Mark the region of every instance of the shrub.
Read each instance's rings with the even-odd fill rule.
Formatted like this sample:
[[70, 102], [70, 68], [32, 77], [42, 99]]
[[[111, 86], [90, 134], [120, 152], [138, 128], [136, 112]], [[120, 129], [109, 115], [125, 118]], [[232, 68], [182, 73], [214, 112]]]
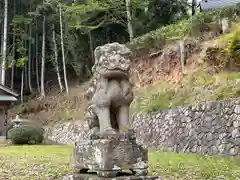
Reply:
[[[240, 24], [238, 23], [234, 24], [233, 23], [232, 31], [229, 33], [222, 36], [218, 39], [218, 45], [221, 50], [222, 56], [221, 54], [220, 58], [214, 58], [218, 60], [218, 61], [216, 65], [222, 69], [232, 70], [235, 71], [239, 71], [240, 65], [240, 59], [239, 61], [240, 55]], [[224, 57], [225, 54], [225, 59]]]
[[14, 144], [38, 144], [42, 143], [44, 136], [43, 137], [44, 132], [43, 128], [37, 126], [29, 125], [22, 125], [18, 127], [14, 127], [8, 131], [8, 137], [12, 142]]
[[14, 123], [13, 122], [9, 122], [7, 125], [7, 131], [8, 131], [14, 127]]
[[146, 97], [138, 102], [137, 105], [137, 110], [141, 110], [145, 112], [150, 112], [155, 111], [161, 109], [166, 109], [171, 107], [171, 105], [170, 103], [175, 94], [175, 92], [174, 91], [170, 89], [171, 90], [164, 90], [164, 91], [151, 94], [150, 95], [149, 97]]
[[[32, 127], [32, 122], [28, 121], [21, 121], [19, 124], [19, 125], [16, 124], [16, 122], [10, 121], [9, 123], [8, 121], [7, 128], [7, 132], [15, 126], [15, 125], [19, 126], [26, 125], [31, 125]], [[8, 139], [8, 134], [7, 137]], [[33, 125], [35, 125], [34, 123]]]
[[224, 51], [232, 54], [236, 56], [239, 56], [240, 54], [240, 39], [239, 37], [240, 33], [240, 29], [239, 24], [236, 28], [236, 30], [232, 33], [231, 34], [231, 35], [226, 38], [228, 38], [227, 41], [227, 45], [224, 50], [226, 50]]

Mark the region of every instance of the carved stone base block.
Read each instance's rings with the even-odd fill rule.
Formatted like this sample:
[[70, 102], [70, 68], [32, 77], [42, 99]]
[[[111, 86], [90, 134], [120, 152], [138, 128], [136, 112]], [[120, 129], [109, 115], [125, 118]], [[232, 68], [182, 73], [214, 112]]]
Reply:
[[123, 170], [131, 170], [135, 176], [144, 176], [148, 174], [147, 167], [148, 169], [148, 150], [137, 144], [135, 139], [131, 137], [133, 136], [122, 134], [117, 134], [115, 135], [107, 135], [102, 139], [89, 140], [82, 142], [78, 142], [75, 144], [74, 155], [74, 167], [75, 173], [79, 174], [81, 173], [85, 173], [89, 170], [96, 171], [99, 177], [116, 177], [117, 174]]
[[162, 178], [157, 176], [122, 176], [111, 178], [100, 177], [92, 175], [81, 174], [77, 174], [75, 175], [71, 175], [63, 177], [63, 180], [162, 180]]

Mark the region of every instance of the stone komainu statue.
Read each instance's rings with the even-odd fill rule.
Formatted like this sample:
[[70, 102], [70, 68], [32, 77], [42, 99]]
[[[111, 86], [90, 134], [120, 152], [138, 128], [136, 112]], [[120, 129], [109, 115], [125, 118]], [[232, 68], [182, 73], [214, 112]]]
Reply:
[[126, 46], [118, 43], [110, 43], [103, 46], [97, 47], [94, 52], [95, 59], [95, 63], [92, 69], [93, 73], [92, 81], [90, 86], [85, 94], [88, 99], [90, 103], [87, 109], [85, 117], [88, 122], [89, 127], [92, 131], [92, 135], [97, 135], [95, 134], [102, 133], [125, 132], [130, 130], [129, 119], [129, 107], [133, 99], [133, 95], [132, 86], [129, 80], [129, 72], [131, 64], [130, 58], [131, 52]]
[[[130, 129], [129, 120], [129, 107], [133, 99], [133, 95], [132, 86], [129, 80], [129, 72], [131, 64], [130, 57], [131, 52], [126, 46], [118, 43], [113, 43], [95, 48], [95, 63], [92, 70], [94, 74], [91, 85], [85, 95], [89, 100], [89, 105], [86, 112], [86, 118], [92, 133], [89, 140], [75, 142], [74, 155], [74, 171], [80, 176], [75, 176], [79, 179], [96, 179], [91, 177], [87, 173], [89, 170], [96, 171], [98, 176], [107, 179], [121, 175], [117, 179], [149, 179], [155, 180], [160, 178], [154, 177], [147, 177], [148, 171], [148, 153], [147, 149], [137, 144], [134, 131]], [[128, 169], [133, 172], [132, 177], [121, 176], [122, 169]], [[84, 176], [87, 174], [88, 177]]]

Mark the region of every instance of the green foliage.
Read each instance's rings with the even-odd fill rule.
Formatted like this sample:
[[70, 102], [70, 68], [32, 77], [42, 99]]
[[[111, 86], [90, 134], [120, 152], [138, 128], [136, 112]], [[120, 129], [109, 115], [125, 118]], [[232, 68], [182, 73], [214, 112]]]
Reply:
[[160, 109], [166, 109], [191, 104], [196, 102], [214, 100], [220, 100], [232, 98], [236, 98], [240, 97], [240, 87], [239, 83], [240, 75], [239, 73], [220, 73], [213, 76], [204, 71], [198, 70], [200, 71], [195, 72], [184, 77], [180, 84], [174, 86], [172, 85], [161, 83], [158, 85], [145, 89], [139, 90], [136, 100], [132, 105], [133, 111], [140, 111], [149, 112], [156, 111]]
[[[125, 26], [126, 25], [125, 21], [122, 21], [122, 18], [126, 17], [125, 12], [125, 8], [123, 12], [123, 6], [122, 0], [117, 3], [113, 1], [94, 1], [87, 4], [83, 4], [72, 6], [65, 6], [65, 17], [70, 27], [78, 29], [83, 29], [83, 32], [87, 32], [107, 25], [108, 24], [115, 23], [119, 23]], [[114, 14], [110, 14], [113, 12], [114, 10]]]
[[[91, 50], [94, 50], [97, 46], [105, 44], [105, 43], [117, 41], [121, 43], [126, 43], [129, 38], [127, 31], [127, 17], [125, 1], [117, 0], [93, 0], [83, 4], [75, 4], [71, 6], [63, 5], [63, 15], [66, 29], [65, 34], [65, 40], [67, 52], [68, 65], [72, 67], [77, 75], [82, 78], [87, 73], [82, 73], [82, 69], [86, 69], [86, 67], [90, 70], [93, 62]], [[132, 11], [133, 17], [132, 21], [135, 34], [140, 35], [155, 28], [154, 26], [160, 26], [175, 20], [176, 12], [184, 11], [184, 4], [178, 4], [171, 5], [171, 3], [167, 4], [169, 8], [159, 14], [159, 11], [151, 9], [152, 4], [148, 4], [143, 0], [132, 0]], [[159, 35], [155, 40], [148, 39], [147, 43], [153, 42], [156, 47], [158, 43], [154, 43], [158, 40], [166, 40]], [[159, 21], [162, 17], [168, 17], [168, 20]], [[155, 20], [149, 26], [147, 25], [151, 20]], [[150, 9], [146, 13], [146, 8]], [[170, 13], [172, 16], [168, 16]]]
[[159, 24], [164, 25], [172, 23], [187, 16], [187, 3], [189, 3], [185, 0], [180, 1], [178, 0], [167, 0], [169, 1], [163, 0], [151, 0], [153, 1], [149, 1], [148, 7], [149, 17], [147, 25], [148, 26], [152, 29], [159, 27]]
[[23, 67], [25, 64], [28, 58], [29, 57], [20, 57], [22, 58], [18, 58], [17, 61], [16, 66], [19, 67]]
[[230, 17], [233, 21], [235, 16], [240, 11], [240, 7], [239, 9], [238, 6], [234, 6], [234, 7], [218, 9], [219, 10], [210, 11], [202, 13], [198, 13], [194, 16], [187, 19], [180, 20], [166, 26], [164, 26], [154, 31], [152, 31], [142, 36], [136, 38], [132, 41], [128, 43], [128, 45], [133, 51], [137, 53], [143, 51], [143, 50], [148, 51], [159, 51], [166, 43], [181, 39], [187, 36], [201, 36], [204, 31], [206, 31], [202, 28], [205, 26], [211, 29], [211, 27], [214, 23], [216, 24], [219, 19], [225, 15], [225, 17]]
[[27, 125], [21, 125], [18, 127], [14, 127], [8, 131], [8, 137], [12, 142], [14, 144], [40, 144], [43, 140], [43, 135], [44, 131], [43, 128], [37, 127], [39, 126]]
[[22, 15], [15, 15], [12, 21], [12, 25], [13, 25], [28, 24], [32, 22], [32, 18], [30, 17], [29, 17]]
[[55, 9], [56, 10], [54, 6], [56, 6], [56, 5], [55, 3], [51, 3], [45, 2], [42, 4], [37, 6], [36, 10], [35, 15], [39, 16], [40, 15], [47, 16], [55, 13]]
[[12, 68], [10, 67], [14, 66], [15, 62], [14, 57], [10, 55], [8, 56], [7, 57], [7, 61], [9, 62], [8, 67], [8, 68]]
[[[9, 54], [8, 67], [10, 68], [15, 65], [20, 68], [26, 65], [29, 44], [37, 41], [32, 38], [35, 37], [42, 37], [42, 19], [44, 15], [46, 19], [46, 69], [50, 69], [54, 66], [53, 62], [47, 60], [52, 59], [52, 47], [50, 46], [52, 39], [52, 24], [54, 24], [56, 33], [56, 39], [58, 48], [59, 58], [61, 60], [60, 39], [60, 24], [59, 9], [62, 8], [64, 44], [66, 59], [66, 64], [68, 73], [73, 73], [82, 81], [87, 79], [91, 74], [91, 68], [94, 62], [92, 52], [96, 47], [111, 42], [126, 43], [129, 39], [127, 23], [126, 2], [121, 0], [93, 0], [77, 2], [72, 4], [62, 4], [61, 1], [50, 1], [44, 2], [40, 0], [22, 1], [24, 0], [16, 0], [9, 2], [9, 7], [14, 7], [9, 16], [10, 18], [12, 28], [9, 28], [15, 36], [17, 42], [16, 49], [25, 49], [25, 52], [20, 52], [12, 53], [11, 47], [9, 47]], [[165, 3], [164, 1], [158, 2], [156, 1], [152, 4], [144, 0], [132, 0], [131, 8], [132, 14], [133, 31], [137, 36], [150, 31], [157, 27], [164, 25], [176, 20], [176, 16], [177, 12], [184, 11], [185, 5], [173, 0], [175, 4], [167, 3], [167, 8], [163, 11], [161, 3]], [[35, 49], [33, 46], [31, 52], [31, 58], [34, 59], [35, 53]], [[41, 42], [41, 38], [37, 39], [39, 49], [38, 50], [40, 53]], [[30, 27], [32, 31], [32, 37], [30, 37]], [[59, 67], [63, 67], [59, 59]], [[52, 72], [51, 70], [47, 70], [46, 73]], [[39, 56], [37, 60], [41, 60]], [[32, 62], [33, 66], [36, 62]], [[35, 74], [34, 70], [31, 74]], [[16, 56], [11, 58], [10, 56]], [[51, 77], [46, 75], [45, 77]], [[157, 6], [155, 7], [156, 2]]]
[[26, 48], [22, 47], [20, 47], [17, 49], [15, 50], [20, 53], [22, 55], [26, 54], [26, 50], [27, 52]]
[[14, 127], [14, 123], [12, 122], [11, 122], [7, 124], [7, 132]]
[[234, 55], [239, 56], [240, 54], [240, 27], [237, 27], [235, 31], [229, 36], [228, 35], [227, 43], [226, 47], [224, 49], [225, 52], [230, 53]]
[[220, 69], [226, 69], [226, 68], [235, 70], [239, 68], [240, 66], [240, 59], [239, 61], [240, 53], [240, 24], [238, 23], [235, 24], [234, 23], [231, 29], [231, 32], [226, 34], [222, 36], [217, 40], [218, 46], [218, 48], [222, 50], [221, 53], [221, 58], [218, 58], [216, 63], [214, 64]]
[[176, 90], [170, 89], [164, 89], [160, 92], [152, 93], [150, 96], [146, 97], [143, 98], [138, 104], [137, 111], [142, 110], [149, 113], [149, 112], [156, 111], [160, 109], [166, 109], [181, 106], [185, 105], [189, 103], [189, 98], [188, 93], [190, 92], [186, 89], [183, 90], [179, 92], [174, 91]]
[[154, 93], [148, 98], [144, 98], [140, 104], [139, 107], [140, 109], [144, 109], [147, 112], [155, 111], [159, 109], [163, 109], [170, 108], [170, 104], [169, 104], [174, 96], [175, 92], [171, 90], [165, 90], [167, 91]]
[[240, 88], [234, 84], [228, 83], [227, 82], [226, 86], [223, 86], [217, 89], [215, 94], [214, 95], [215, 99], [218, 100], [233, 98], [240, 97]]
[[134, 40], [127, 44], [134, 52], [138, 52], [144, 50], [142, 49], [152, 51], [161, 49], [166, 43], [168, 41], [180, 39], [187, 35], [188, 34], [190, 29], [191, 29], [191, 22], [188, 18], [187, 20], [183, 20], [161, 28], [154, 31], [148, 33], [143, 36], [133, 39]]

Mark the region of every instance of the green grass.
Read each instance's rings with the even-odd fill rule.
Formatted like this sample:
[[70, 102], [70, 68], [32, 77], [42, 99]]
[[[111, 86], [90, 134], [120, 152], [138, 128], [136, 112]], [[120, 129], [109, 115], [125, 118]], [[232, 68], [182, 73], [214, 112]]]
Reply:
[[133, 112], [137, 112], [141, 111], [148, 112], [155, 111], [161, 109], [167, 109], [190, 104], [203, 101], [218, 100], [228, 99], [233, 98], [240, 98], [240, 73], [221, 73], [213, 75], [209, 75], [206, 71], [201, 70], [196, 72], [186, 75], [180, 83], [176, 84], [167, 84], [166, 82], [162, 82], [159, 84], [140, 89], [138, 90], [136, 98], [131, 107]]
[[[52, 146], [18, 146], [0, 147], [0, 179], [4, 178], [5, 179], [20, 180], [24, 179], [37, 180], [41, 179], [44, 180], [51, 178], [52, 179], [57, 179], [66, 174], [70, 174], [72, 171], [71, 165], [72, 159], [72, 147], [62, 145], [56, 146], [50, 145]], [[150, 174], [163, 176], [163, 179], [172, 180], [212, 180], [217, 178], [215, 177], [224, 177], [228, 180], [235, 180], [240, 177], [240, 160], [234, 159], [236, 160], [220, 157], [209, 157], [194, 155], [185, 155], [181, 154], [151, 151], [149, 154], [149, 164]]]
[[187, 155], [185, 154], [181, 154], [161, 152], [153, 152], [149, 154], [150, 162], [150, 169], [153, 175], [157, 175], [155, 174], [162, 175], [163, 179], [172, 180], [214, 180], [218, 177], [224, 177], [228, 180], [235, 180], [240, 177], [240, 160], [232, 160], [225, 158], [221, 157], [209, 156], [200, 156], [191, 154]]
[[68, 173], [71, 172], [70, 161], [71, 163], [71, 147], [65, 146], [10, 146], [8, 147], [0, 147], [0, 179], [4, 177], [5, 179], [9, 178], [13, 180], [24, 180], [28, 179], [32, 180], [36, 180], [40, 179], [45, 180], [50, 177], [55, 178]]

